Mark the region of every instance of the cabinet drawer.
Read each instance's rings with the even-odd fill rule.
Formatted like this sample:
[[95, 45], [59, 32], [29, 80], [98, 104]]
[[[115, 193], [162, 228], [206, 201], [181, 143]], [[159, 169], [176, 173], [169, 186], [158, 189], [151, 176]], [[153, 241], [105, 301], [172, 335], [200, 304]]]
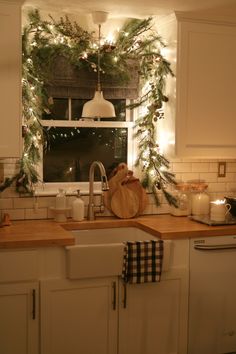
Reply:
[[38, 270], [39, 266], [38, 258], [38, 254], [37, 250], [27, 250], [5, 251], [5, 250], [0, 252], [0, 282], [22, 281], [26, 281], [33, 280], [37, 279], [39, 274]]

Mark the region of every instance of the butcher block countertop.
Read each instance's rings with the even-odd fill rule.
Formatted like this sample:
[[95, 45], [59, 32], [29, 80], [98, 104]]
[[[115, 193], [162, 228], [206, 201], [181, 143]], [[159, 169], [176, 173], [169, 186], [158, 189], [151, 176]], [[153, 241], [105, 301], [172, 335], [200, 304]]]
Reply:
[[70, 231], [72, 230], [85, 229], [121, 227], [137, 227], [149, 233], [162, 239], [174, 239], [174, 240], [186, 238], [205, 237], [228, 235], [236, 235], [236, 225], [218, 226], [209, 226], [191, 220], [187, 217], [177, 217], [169, 215], [153, 215], [149, 216], [144, 216], [132, 219], [119, 219], [115, 218], [101, 217], [94, 221], [89, 221], [75, 222], [71, 221], [61, 224], [51, 220], [35, 220], [13, 221], [11, 225], [0, 228], [0, 248], [4, 249], [8, 248], [31, 247], [63, 246], [74, 245], [74, 238]]

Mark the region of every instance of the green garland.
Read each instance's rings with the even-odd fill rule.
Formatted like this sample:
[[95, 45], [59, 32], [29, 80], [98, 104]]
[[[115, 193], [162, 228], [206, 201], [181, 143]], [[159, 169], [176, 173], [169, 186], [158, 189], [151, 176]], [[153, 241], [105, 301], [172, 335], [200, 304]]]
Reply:
[[[7, 178], [0, 188], [0, 192], [16, 181], [17, 192], [32, 193], [35, 185], [39, 182], [39, 178], [36, 167], [40, 160], [39, 148], [43, 141], [43, 128], [40, 122], [41, 115], [44, 111], [49, 112], [49, 99], [44, 87], [44, 83], [50, 83], [50, 72], [55, 59], [58, 55], [62, 55], [79, 70], [82, 68], [91, 71], [97, 71], [97, 50], [93, 32], [89, 33], [81, 28], [76, 22], [71, 23], [67, 16], [57, 21], [50, 16], [48, 21], [41, 20], [38, 9], [28, 13], [29, 23], [23, 30], [22, 39], [22, 57], [23, 71], [22, 75], [24, 135], [24, 151], [20, 163], [19, 173], [11, 178]], [[156, 138], [156, 122], [163, 117], [163, 102], [167, 102], [168, 98], [164, 95], [166, 75], [174, 76], [169, 63], [162, 55], [160, 51], [164, 44], [161, 38], [152, 28], [152, 18], [142, 20], [134, 19], [128, 21], [119, 32], [115, 44], [105, 43], [101, 49], [101, 73], [118, 78], [123, 81], [129, 81], [129, 71], [127, 65], [128, 59], [135, 59], [139, 65], [140, 82], [143, 87], [149, 82], [148, 88], [135, 103], [129, 107], [133, 109], [143, 105], [147, 105], [147, 113], [139, 117], [136, 123], [136, 135], [139, 150], [136, 165], [141, 167], [143, 174], [143, 186], [153, 190], [157, 205], [159, 205], [158, 190], [162, 190], [169, 204], [177, 205], [175, 198], [167, 191], [168, 186], [176, 183], [173, 175], [169, 170], [169, 161], [160, 153]]]

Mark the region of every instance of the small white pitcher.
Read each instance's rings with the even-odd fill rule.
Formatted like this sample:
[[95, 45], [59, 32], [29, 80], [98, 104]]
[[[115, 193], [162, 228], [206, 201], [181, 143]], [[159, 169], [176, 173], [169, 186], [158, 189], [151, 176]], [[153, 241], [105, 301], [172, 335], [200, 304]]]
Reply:
[[231, 205], [225, 202], [227, 201], [224, 200], [215, 200], [217, 201], [210, 202], [210, 218], [212, 221], [221, 222], [225, 221], [227, 215], [231, 208]]

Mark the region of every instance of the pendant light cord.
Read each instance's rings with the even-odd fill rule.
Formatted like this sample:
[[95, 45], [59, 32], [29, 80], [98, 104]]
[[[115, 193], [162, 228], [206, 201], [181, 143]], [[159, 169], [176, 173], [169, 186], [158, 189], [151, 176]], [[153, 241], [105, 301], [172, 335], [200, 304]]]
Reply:
[[101, 24], [99, 24], [98, 27], [99, 31], [98, 36], [98, 60], [97, 67], [98, 65], [97, 69], [98, 73], [97, 78], [98, 80], [97, 85], [97, 89], [100, 93], [101, 89], [101, 80], [100, 76], [101, 68], [100, 64], [101, 60]]

